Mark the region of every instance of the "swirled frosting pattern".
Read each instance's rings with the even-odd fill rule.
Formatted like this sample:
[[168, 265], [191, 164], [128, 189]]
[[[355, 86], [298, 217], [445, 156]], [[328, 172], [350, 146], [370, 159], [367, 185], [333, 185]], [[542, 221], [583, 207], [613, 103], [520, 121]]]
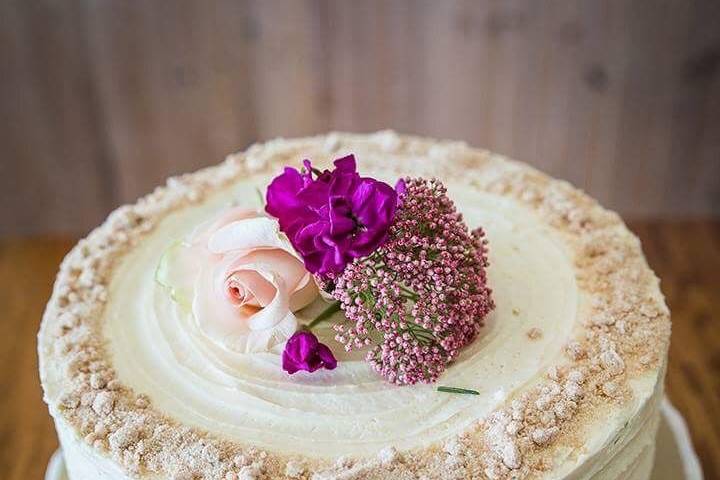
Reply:
[[[111, 284], [105, 329], [119, 377], [137, 391], [149, 395], [155, 405], [168, 414], [190, 424], [241, 442], [248, 442], [271, 451], [321, 457], [375, 453], [386, 445], [408, 449], [440, 440], [485, 416], [514, 392], [535, 382], [546, 367], [558, 361], [584, 302], [575, 282], [571, 260], [559, 238], [530, 211], [507, 198], [481, 192], [461, 183], [449, 184], [449, 191], [471, 227], [482, 225], [488, 236], [490, 247], [489, 279], [497, 306], [479, 337], [444, 374], [438, 384], [479, 390], [479, 397], [439, 393], [432, 384], [400, 388], [386, 383], [370, 369], [359, 354], [344, 354], [327, 327], [317, 330], [322, 341], [335, 348], [340, 364], [336, 370], [289, 376], [281, 370], [279, 352], [243, 354], [232, 351], [202, 333], [189, 312], [178, 306], [154, 280], [154, 270], [164, 249], [230, 201], [253, 208], [255, 197], [247, 193], [266, 184], [269, 178], [261, 176], [244, 180], [195, 207], [183, 209], [170, 215], [121, 261]], [[299, 313], [299, 319], [309, 319], [324, 306], [317, 302]]]

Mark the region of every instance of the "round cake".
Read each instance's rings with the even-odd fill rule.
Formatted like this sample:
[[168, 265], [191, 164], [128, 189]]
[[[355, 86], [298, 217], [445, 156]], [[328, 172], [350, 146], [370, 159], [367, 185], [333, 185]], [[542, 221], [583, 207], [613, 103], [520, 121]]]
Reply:
[[[639, 243], [617, 215], [565, 182], [552, 179], [526, 165], [460, 143], [407, 136], [385, 131], [367, 135], [338, 133], [308, 138], [274, 140], [230, 156], [220, 165], [174, 178], [136, 203], [121, 207], [68, 254], [61, 266], [38, 336], [41, 380], [49, 410], [55, 422], [70, 480], [111, 479], [511, 479], [649, 479], [670, 335], [669, 313], [654, 274], [647, 265]], [[175, 246], [203, 237], [202, 227], [227, 208], [262, 209], [262, 193], [283, 168], [310, 159], [322, 169], [347, 154], [354, 154], [361, 172], [391, 184], [406, 176], [440, 179], [469, 228], [483, 227], [487, 249], [487, 284], [492, 293], [492, 307], [477, 334], [432, 381], [407, 384], [377, 373], [361, 348], [344, 351], [331, 324], [322, 322], [312, 332], [337, 358], [323, 358], [325, 368], [289, 374], [285, 357], [291, 341], [277, 329], [290, 332], [316, 318], [327, 300], [322, 293], [282, 320], [270, 336], [257, 329], [240, 336], [203, 318], [216, 307], [184, 298], [183, 274], [172, 260]], [[293, 296], [310, 288], [307, 278], [298, 276]], [[216, 253], [222, 250], [222, 238], [208, 241]], [[201, 272], [189, 289], [204, 286]]]

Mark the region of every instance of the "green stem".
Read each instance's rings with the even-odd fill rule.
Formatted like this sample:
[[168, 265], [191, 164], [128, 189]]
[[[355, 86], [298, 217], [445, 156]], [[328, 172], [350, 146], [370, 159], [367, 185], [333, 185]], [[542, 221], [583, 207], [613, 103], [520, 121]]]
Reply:
[[256, 187], [255, 190], [257, 196], [258, 202], [259, 200], [260, 207], [264, 207], [265, 203], [265, 199], [263, 194], [261, 190], [260, 189]]
[[440, 392], [463, 394], [477, 395], [481, 394], [478, 391], [474, 390], [455, 387], [439, 386], [436, 390]]
[[341, 310], [340, 302], [335, 301], [324, 310], [313, 320], [308, 324], [303, 327], [308, 330], [309, 330], [315, 326], [323, 321], [328, 319], [333, 315]]
[[401, 285], [399, 286], [401, 293], [402, 291], [401, 295], [406, 298], [416, 301], [420, 298], [419, 297], [416, 293], [409, 289]]

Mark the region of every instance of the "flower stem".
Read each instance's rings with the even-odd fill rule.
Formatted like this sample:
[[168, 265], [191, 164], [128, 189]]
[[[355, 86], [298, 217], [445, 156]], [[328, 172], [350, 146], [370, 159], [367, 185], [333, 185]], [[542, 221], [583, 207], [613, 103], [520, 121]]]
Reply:
[[324, 310], [313, 320], [308, 324], [303, 327], [308, 330], [325, 320], [329, 318], [333, 315], [341, 310], [340, 302], [335, 301]]
[[416, 301], [420, 298], [419, 297], [416, 293], [400, 284], [399, 287], [401, 292], [401, 296], [411, 300]]
[[258, 200], [261, 208], [265, 206], [265, 198], [262, 192], [259, 188], [256, 187], [255, 190], [257, 197]]
[[466, 394], [475, 395], [479, 395], [480, 393], [478, 391], [474, 390], [455, 387], [439, 386], [436, 390], [440, 392], [451, 393]]

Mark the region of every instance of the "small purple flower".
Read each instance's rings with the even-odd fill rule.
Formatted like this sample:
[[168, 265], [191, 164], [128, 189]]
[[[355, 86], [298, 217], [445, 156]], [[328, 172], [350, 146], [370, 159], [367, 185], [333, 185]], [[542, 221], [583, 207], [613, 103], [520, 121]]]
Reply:
[[282, 231], [287, 234], [294, 247], [303, 258], [307, 269], [311, 272], [321, 275], [340, 273], [354, 259], [370, 255], [386, 241], [389, 228], [394, 219], [398, 203], [398, 193], [386, 183], [359, 175], [356, 170], [356, 163], [354, 154], [335, 160], [333, 171], [316, 171], [308, 160], [304, 160], [304, 168], [302, 172], [287, 166], [283, 173], [274, 179], [268, 187], [266, 197], [266, 211], [278, 219]]
[[335, 369], [337, 365], [337, 361], [329, 348], [325, 345], [319, 342], [316, 336], [308, 331], [302, 330], [295, 333], [287, 342], [282, 355], [282, 368], [291, 375], [301, 370], [313, 372], [321, 368], [330, 370]]

